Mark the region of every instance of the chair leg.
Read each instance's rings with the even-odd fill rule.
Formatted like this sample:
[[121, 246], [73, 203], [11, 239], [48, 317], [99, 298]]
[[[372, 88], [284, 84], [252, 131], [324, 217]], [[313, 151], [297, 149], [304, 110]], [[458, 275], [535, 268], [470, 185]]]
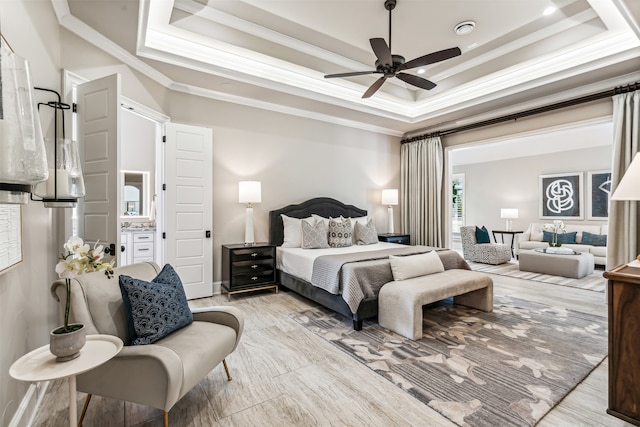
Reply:
[[226, 359], [223, 359], [223, 364], [228, 380], [228, 381], [232, 381], [232, 376], [231, 378], [230, 373], [227, 364]]
[[164, 427], [168, 427], [169, 425], [169, 421], [168, 412], [166, 411], [164, 411], [164, 415], [163, 419], [164, 423]]
[[80, 418], [78, 422], [78, 427], [81, 427], [89, 404], [92, 396], [92, 394], [87, 394]]

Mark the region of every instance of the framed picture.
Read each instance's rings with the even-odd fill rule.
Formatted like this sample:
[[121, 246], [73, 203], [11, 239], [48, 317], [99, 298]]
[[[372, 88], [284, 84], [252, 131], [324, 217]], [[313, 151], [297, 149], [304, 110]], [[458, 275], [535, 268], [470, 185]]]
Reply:
[[587, 220], [608, 220], [608, 212], [609, 198], [611, 190], [611, 171], [589, 171], [587, 174]]
[[539, 217], [542, 219], [584, 219], [583, 206], [583, 172], [569, 173], [546, 175], [539, 175], [539, 182], [540, 200]]
[[21, 205], [7, 204], [0, 204], [0, 275], [13, 266], [21, 262], [23, 258], [22, 247]]

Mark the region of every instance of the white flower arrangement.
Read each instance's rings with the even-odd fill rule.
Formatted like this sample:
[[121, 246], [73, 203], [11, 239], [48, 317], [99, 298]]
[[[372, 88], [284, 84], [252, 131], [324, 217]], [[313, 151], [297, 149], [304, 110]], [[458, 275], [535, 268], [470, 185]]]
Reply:
[[552, 231], [553, 235], [549, 246], [559, 246], [557, 239], [557, 233], [565, 233], [566, 229], [564, 222], [561, 220], [554, 220], [553, 223], [548, 223], [544, 225], [544, 229], [548, 231]]
[[71, 236], [64, 246], [65, 252], [61, 253], [58, 264], [56, 265], [55, 270], [59, 277], [65, 279], [66, 287], [66, 300], [64, 320], [63, 332], [70, 332], [75, 329], [69, 326], [68, 322], [71, 296], [71, 279], [83, 273], [98, 271], [104, 271], [105, 275], [110, 279], [113, 275], [113, 265], [116, 259], [106, 262], [102, 262], [104, 255], [104, 249], [103, 245], [98, 245], [97, 241], [92, 249], [89, 244], [85, 244], [81, 238], [77, 236]]

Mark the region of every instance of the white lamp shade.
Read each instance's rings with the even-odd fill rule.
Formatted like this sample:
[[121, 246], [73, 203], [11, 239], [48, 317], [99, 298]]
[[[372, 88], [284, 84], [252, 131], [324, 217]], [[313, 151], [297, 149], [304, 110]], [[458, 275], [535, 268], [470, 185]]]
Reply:
[[637, 153], [622, 178], [611, 197], [611, 200], [640, 200], [640, 153]]
[[504, 219], [517, 219], [518, 217], [518, 209], [512, 208], [501, 208], [501, 218]]
[[382, 190], [381, 199], [381, 204], [389, 206], [394, 205], [398, 205], [398, 190], [396, 189], [384, 189], [386, 190]]
[[239, 184], [239, 203], [261, 203], [261, 182], [257, 181], [240, 181]]

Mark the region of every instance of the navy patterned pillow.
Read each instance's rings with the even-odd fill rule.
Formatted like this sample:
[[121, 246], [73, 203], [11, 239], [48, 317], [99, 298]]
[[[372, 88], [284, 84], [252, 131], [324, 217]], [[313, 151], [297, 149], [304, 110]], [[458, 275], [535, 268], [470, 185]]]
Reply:
[[171, 265], [167, 264], [157, 276], [150, 282], [123, 275], [119, 275], [119, 283], [129, 327], [130, 345], [136, 345], [150, 344], [193, 322], [193, 316], [188, 304], [181, 280]]

